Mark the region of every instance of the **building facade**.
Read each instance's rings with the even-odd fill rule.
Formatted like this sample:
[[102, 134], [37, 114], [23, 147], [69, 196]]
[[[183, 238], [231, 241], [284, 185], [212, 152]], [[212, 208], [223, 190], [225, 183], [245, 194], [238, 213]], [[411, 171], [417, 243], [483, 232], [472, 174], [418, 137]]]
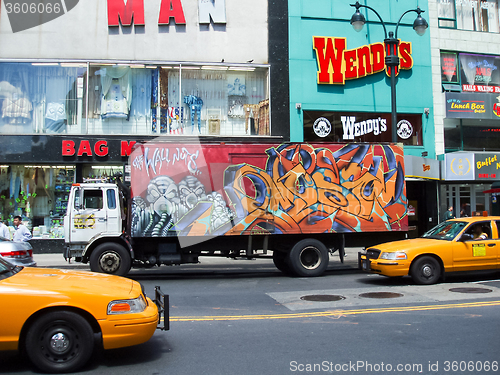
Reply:
[[496, 193], [489, 191], [493, 182], [500, 180], [500, 165], [497, 161], [500, 155], [500, 17], [498, 0], [467, 1], [449, 0], [431, 0], [429, 4], [429, 20], [431, 40], [431, 51], [433, 71], [433, 85], [435, 136], [436, 152], [442, 161], [442, 179], [440, 185], [440, 210], [443, 214], [452, 205], [455, 217], [499, 213], [496, 209]]
[[[223, 142], [232, 141], [279, 142], [289, 139], [287, 61], [282, 57], [287, 51], [286, 37], [287, 19], [282, 16], [285, 2], [260, 0], [249, 3], [232, 1], [140, 0], [68, 0], [56, 5], [42, 4], [32, 9], [3, 2], [0, 17], [0, 210], [3, 219], [12, 223], [13, 215], [21, 215], [36, 237], [62, 237], [62, 219], [65, 212], [70, 184], [92, 178], [102, 178], [123, 170], [134, 143], [150, 140], [184, 142]], [[271, 82], [276, 82], [278, 96], [271, 93]], [[270, 37], [270, 29], [280, 32]]]
[[400, 63], [396, 86], [397, 124], [391, 124], [391, 87], [385, 64], [384, 27], [374, 12], [362, 7], [360, 11], [367, 21], [360, 33], [355, 31], [349, 22], [356, 9], [347, 2], [339, 0], [317, 1], [289, 0], [290, 88], [290, 137], [292, 141], [321, 142], [359, 142], [382, 143], [392, 142], [392, 128], [397, 127], [397, 143], [403, 143], [407, 170], [407, 193], [410, 207], [409, 220], [415, 235], [421, 233], [437, 222], [437, 181], [439, 177], [439, 166], [436, 160], [432, 87], [432, 72], [430, 52], [430, 33], [418, 36], [412, 27], [417, 14], [412, 12], [399, 19], [408, 10], [420, 7], [425, 11], [422, 16], [427, 17], [427, 1], [412, 0], [403, 2], [382, 0], [360, 1], [376, 10], [384, 22], [387, 32], [394, 32], [399, 21], [396, 36], [400, 41], [398, 51]]

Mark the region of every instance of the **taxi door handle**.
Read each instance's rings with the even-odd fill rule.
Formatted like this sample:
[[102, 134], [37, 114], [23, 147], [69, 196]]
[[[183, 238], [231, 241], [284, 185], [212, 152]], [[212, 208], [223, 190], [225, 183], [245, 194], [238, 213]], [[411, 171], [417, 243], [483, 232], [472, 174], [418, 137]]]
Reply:
[[488, 247], [493, 247], [497, 245], [495, 244], [492, 243], [488, 244]]

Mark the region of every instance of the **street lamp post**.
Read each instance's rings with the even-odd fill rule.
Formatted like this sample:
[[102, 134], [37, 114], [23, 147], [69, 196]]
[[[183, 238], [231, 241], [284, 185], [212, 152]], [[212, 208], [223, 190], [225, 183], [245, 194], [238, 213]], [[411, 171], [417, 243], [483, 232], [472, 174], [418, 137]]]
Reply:
[[421, 15], [424, 11], [417, 7], [417, 9], [408, 10], [401, 15], [396, 25], [395, 32], [394, 34], [391, 30], [388, 34], [385, 23], [377, 11], [369, 6], [360, 4], [357, 0], [355, 4], [350, 4], [350, 6], [355, 7], [356, 10], [352, 17], [350, 22], [356, 32], [360, 32], [366, 22], [365, 18], [359, 10], [361, 7], [369, 9], [375, 13], [379, 19], [383, 27], [385, 36], [384, 40], [386, 53], [385, 62], [390, 79], [391, 89], [391, 114], [392, 136], [392, 142], [396, 144], [398, 139], [397, 132], [397, 119], [396, 96], [396, 75], [398, 74], [399, 64], [400, 63], [398, 53], [399, 40], [397, 38], [397, 33], [399, 25], [402, 19], [407, 13], [416, 12], [417, 16], [413, 24], [413, 28], [420, 36], [424, 35], [428, 25], [425, 19]]

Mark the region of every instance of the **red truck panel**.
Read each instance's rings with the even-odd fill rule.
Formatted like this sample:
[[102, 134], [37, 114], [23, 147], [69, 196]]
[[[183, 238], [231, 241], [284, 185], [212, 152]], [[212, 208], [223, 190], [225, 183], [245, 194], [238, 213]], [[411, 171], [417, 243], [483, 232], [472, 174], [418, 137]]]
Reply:
[[404, 158], [402, 148], [394, 145], [354, 144], [305, 144], [301, 143], [274, 145], [262, 144], [184, 144], [157, 143], [137, 145], [131, 154], [132, 224], [132, 236], [194, 236], [260, 234], [336, 233], [408, 230], [407, 201], [404, 179]]

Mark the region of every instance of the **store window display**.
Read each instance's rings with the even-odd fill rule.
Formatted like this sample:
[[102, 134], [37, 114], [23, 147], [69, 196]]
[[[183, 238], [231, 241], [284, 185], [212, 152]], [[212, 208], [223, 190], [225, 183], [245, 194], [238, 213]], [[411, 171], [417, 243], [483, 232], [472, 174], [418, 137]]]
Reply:
[[[220, 135], [230, 136], [235, 135], [270, 135], [269, 116], [269, 107], [266, 71], [235, 71], [219, 69], [215, 70], [191, 67], [182, 69], [181, 77], [179, 85], [179, 70], [173, 69], [169, 71], [168, 99], [169, 107], [175, 109], [181, 107], [181, 122], [178, 117], [168, 117], [169, 126], [181, 129], [180, 133], [185, 134]], [[182, 90], [180, 96], [178, 90], [179, 86]], [[178, 102], [182, 96], [182, 103]]]
[[0, 211], [4, 219], [12, 227], [14, 216], [21, 216], [23, 222], [32, 232], [34, 238], [40, 237], [51, 238], [62, 238], [64, 234], [63, 225], [63, 218], [66, 212], [68, 198], [71, 185], [74, 181], [74, 167], [64, 166], [54, 168], [50, 167], [19, 165], [5, 165], [0, 167]]
[[[270, 136], [268, 71], [268, 67], [252, 67], [121, 64], [95, 64], [90, 62], [68, 63], [35, 63], [0, 63], [0, 134], [27, 134], [116, 135], [174, 135], [193, 134], [230, 136], [253, 135]], [[249, 106], [258, 106], [249, 111], [245, 109]]]
[[54, 66], [41, 66], [29, 63], [0, 63], [0, 107], [1, 111], [0, 126], [0, 134], [9, 134], [52, 133], [61, 133], [68, 132], [68, 127], [79, 123], [78, 104], [83, 99], [78, 97], [78, 77], [85, 68]]

